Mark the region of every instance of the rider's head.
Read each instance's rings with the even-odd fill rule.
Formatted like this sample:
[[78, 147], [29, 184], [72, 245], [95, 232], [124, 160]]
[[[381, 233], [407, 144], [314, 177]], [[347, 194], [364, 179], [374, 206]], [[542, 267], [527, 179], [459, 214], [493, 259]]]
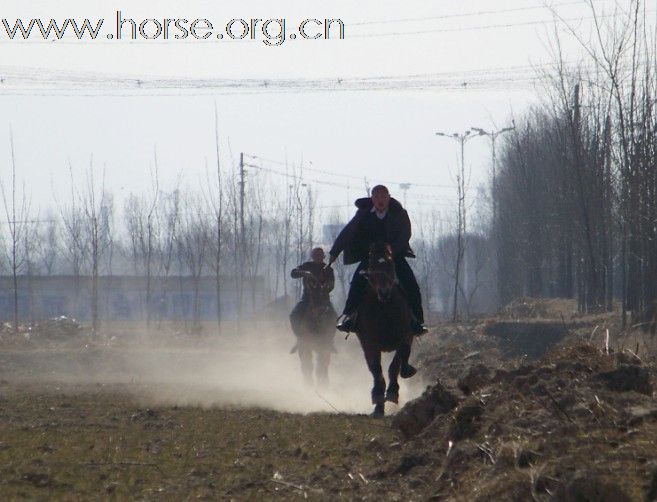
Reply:
[[318, 263], [323, 263], [325, 256], [324, 250], [320, 247], [318, 247], [311, 250], [311, 258], [313, 262]]
[[373, 204], [377, 211], [385, 211], [390, 203], [390, 195], [387, 187], [383, 185], [377, 185], [372, 189], [371, 193], [371, 197]]

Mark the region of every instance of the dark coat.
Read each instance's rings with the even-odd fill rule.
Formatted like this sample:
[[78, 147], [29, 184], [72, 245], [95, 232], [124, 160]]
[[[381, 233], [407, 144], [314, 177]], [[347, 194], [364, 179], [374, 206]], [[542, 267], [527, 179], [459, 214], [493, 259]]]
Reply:
[[[354, 202], [358, 209], [355, 215], [340, 233], [330, 251], [330, 255], [336, 257], [344, 250], [344, 263], [348, 265], [367, 259], [368, 252], [367, 237], [363, 235], [362, 226], [363, 219], [371, 210], [373, 206], [371, 198], [360, 198]], [[395, 258], [402, 257], [409, 257], [414, 258], [415, 256], [409, 245], [411, 234], [411, 224], [407, 212], [396, 199], [391, 198], [386, 219], [386, 233]]]
[[295, 279], [302, 278], [303, 280], [303, 292], [302, 301], [306, 301], [309, 296], [308, 287], [308, 279], [304, 276], [303, 272], [310, 271], [318, 282], [324, 286], [322, 290], [323, 301], [330, 302], [329, 294], [334, 288], [335, 279], [333, 269], [329, 267], [327, 269], [324, 263], [316, 263], [311, 261], [307, 261], [295, 268], [291, 272], [291, 277]]

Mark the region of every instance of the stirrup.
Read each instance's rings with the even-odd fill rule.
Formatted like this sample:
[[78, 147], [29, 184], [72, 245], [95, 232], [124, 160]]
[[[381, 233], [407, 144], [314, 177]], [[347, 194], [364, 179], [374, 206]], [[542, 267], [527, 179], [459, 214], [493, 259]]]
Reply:
[[336, 329], [343, 332], [348, 333], [354, 331], [355, 325], [355, 314], [342, 314], [342, 320], [336, 325]]
[[418, 322], [420, 321], [413, 320], [411, 323], [411, 329], [414, 335], [423, 335], [428, 333], [429, 331], [427, 327], [422, 323]]

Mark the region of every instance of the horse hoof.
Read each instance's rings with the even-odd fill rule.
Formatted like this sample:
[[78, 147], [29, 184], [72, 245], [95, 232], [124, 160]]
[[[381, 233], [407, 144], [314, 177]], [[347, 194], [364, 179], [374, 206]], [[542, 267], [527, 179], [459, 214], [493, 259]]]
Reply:
[[371, 402], [372, 400], [372, 404], [377, 405], [377, 406], [385, 402], [385, 396], [382, 394], [378, 394], [376, 395], [372, 395]]
[[385, 414], [383, 405], [378, 406], [377, 404], [372, 414], [372, 417], [375, 418], [383, 418]]
[[391, 402], [395, 404], [398, 404], [399, 399], [399, 395], [398, 393], [394, 393], [388, 392], [386, 395], [385, 399], [387, 402]]
[[405, 379], [413, 377], [417, 372], [416, 368], [409, 364], [404, 364], [406, 365], [403, 365], [400, 371], [400, 376]]

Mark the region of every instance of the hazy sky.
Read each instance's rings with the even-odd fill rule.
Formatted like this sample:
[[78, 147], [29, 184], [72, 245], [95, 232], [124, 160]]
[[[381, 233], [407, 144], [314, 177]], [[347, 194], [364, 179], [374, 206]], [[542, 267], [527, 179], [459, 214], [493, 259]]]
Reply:
[[[69, 160], [76, 171], [83, 171], [93, 154], [95, 166], [105, 168], [108, 187], [117, 193], [148, 190], [153, 153], [157, 149], [163, 188], [170, 186], [181, 169], [188, 184], [197, 185], [206, 162], [214, 163], [214, 102], [218, 107], [221, 142], [226, 168], [230, 167], [228, 143], [234, 158], [242, 151], [276, 161], [311, 161], [313, 168], [354, 178], [307, 172], [320, 196], [320, 205], [344, 204], [363, 192], [362, 178], [415, 183], [407, 198], [424, 201], [422, 207], [446, 208], [453, 196], [452, 189], [419, 185], [451, 185], [459, 147], [455, 142], [434, 136], [436, 131], [455, 132], [474, 126], [487, 128], [507, 126], [512, 112], [519, 114], [539, 95], [532, 87], [533, 66], [552, 61], [549, 49], [553, 16], [540, 0], [386, 1], [193, 1], [184, 3], [169, 1], [34, 1], [2, 0], [0, 19], [24, 19], [105, 18], [108, 29], [120, 9], [123, 16], [140, 21], [147, 18], [207, 18], [218, 28], [234, 18], [286, 18], [289, 32], [304, 18], [342, 18], [346, 27], [346, 40], [289, 40], [275, 48], [258, 41], [230, 42], [213, 37], [206, 41], [89, 41], [10, 41], [0, 25], [0, 173], [6, 177], [9, 166], [9, 127], [13, 130], [19, 174], [26, 182], [35, 206], [50, 206], [53, 192], [64, 190]], [[465, 162], [472, 170], [472, 185], [484, 179], [488, 168], [489, 143], [482, 137], [468, 143]], [[553, 0], [556, 10], [586, 35], [590, 28], [590, 10], [583, 1]], [[282, 90], [278, 79], [289, 79], [297, 87], [300, 79], [326, 79], [321, 86], [343, 79], [352, 91], [319, 90], [316, 83], [302, 89]], [[263, 83], [258, 90], [218, 88], [199, 83], [199, 79], [254, 79]], [[575, 43], [563, 41], [567, 60], [576, 61], [580, 52]], [[168, 89], [158, 88], [155, 78], [166, 78]], [[350, 80], [356, 77], [371, 78], [364, 85]], [[283, 169], [280, 164], [264, 163], [269, 169]], [[389, 185], [394, 194], [402, 196], [397, 185]], [[140, 86], [120, 78], [141, 79]], [[388, 90], [370, 89], [387, 83]], [[599, 8], [613, 4], [596, 0]]]

